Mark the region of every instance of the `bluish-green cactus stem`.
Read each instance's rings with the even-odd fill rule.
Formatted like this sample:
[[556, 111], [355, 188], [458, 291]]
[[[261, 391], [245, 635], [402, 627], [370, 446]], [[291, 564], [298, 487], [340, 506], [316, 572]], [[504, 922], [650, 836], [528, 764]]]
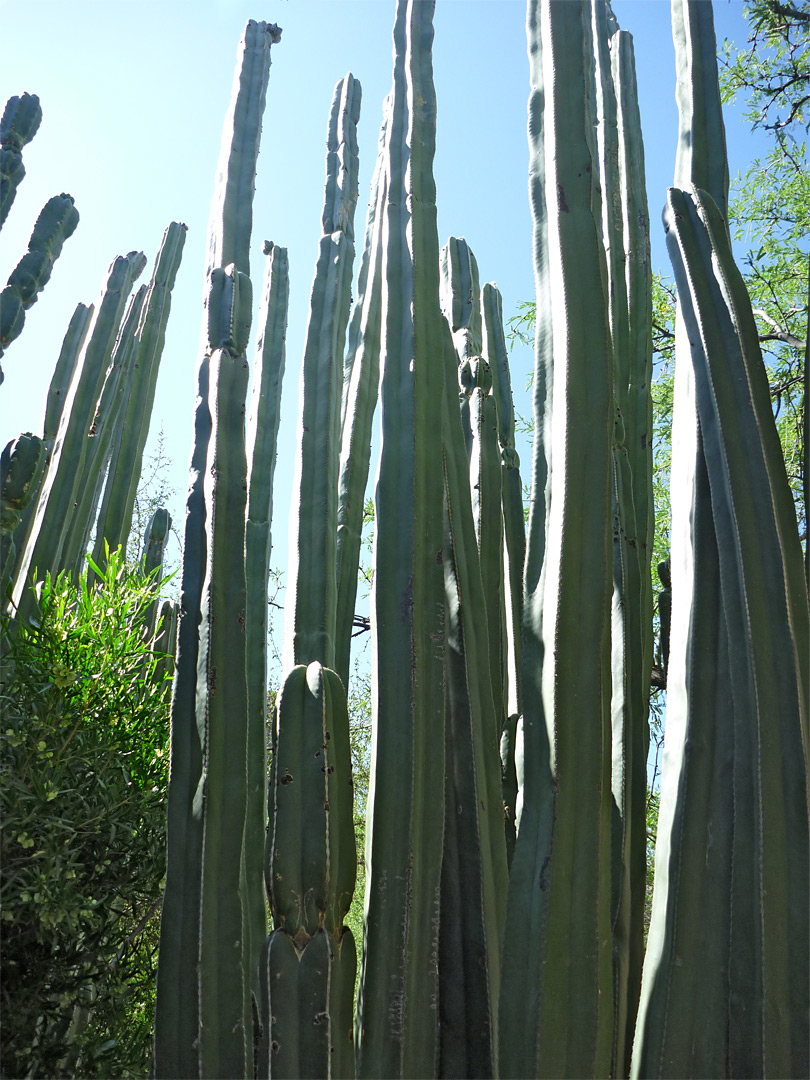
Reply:
[[39, 98], [36, 94], [24, 93], [10, 97], [6, 103], [0, 125], [0, 228], [5, 221], [15, 198], [17, 190], [26, 173], [22, 160], [22, 149], [33, 139], [39, 128], [42, 118], [42, 111]]
[[15, 543], [15, 532], [19, 525], [21, 516], [38, 490], [46, 461], [47, 451], [43, 440], [32, 433], [23, 433], [6, 445], [0, 459], [0, 606], [5, 607], [5, 599], [12, 580], [16, 552]]
[[[216, 187], [211, 209], [198, 382], [198, 401], [184, 546], [182, 606], [172, 713], [172, 754], [181, 766], [175, 783], [170, 782], [167, 883], [164, 899], [156, 1008], [155, 1076], [246, 1076], [253, 1057], [253, 1020], [246, 971], [242, 856], [247, 797], [246, 749], [247, 707], [245, 636], [246, 593], [244, 555], [247, 478], [244, 420], [248, 367], [244, 353], [250, 326], [249, 248], [252, 225], [252, 198], [270, 64], [270, 47], [282, 34], [276, 25], [250, 20], [240, 43], [229, 111], [224, 124]], [[201, 558], [206, 560], [205, 581], [201, 581]]]
[[391, 101], [386, 98], [378, 145], [378, 156], [372, 181], [366, 226], [364, 249], [358, 281], [358, 297], [349, 326], [347, 351], [344, 363], [343, 413], [337, 515], [336, 571], [337, 587], [335, 626], [335, 669], [348, 690], [350, 671], [352, 629], [357, 593], [365, 495], [370, 466], [372, 426], [378, 395], [382, 307], [382, 221], [387, 194], [387, 182], [385, 170], [386, 136]]
[[481, 290], [482, 352], [490, 367], [497, 406], [498, 438], [501, 450], [504, 539], [506, 554], [506, 583], [505, 592], [507, 627], [508, 669], [508, 716], [518, 716], [522, 710], [522, 695], [521, 626], [523, 599], [523, 569], [525, 558], [525, 524], [519, 457], [515, 448], [515, 420], [507, 349], [503, 327], [502, 298], [495, 284], [486, 283]]
[[32, 433], [28, 432], [20, 435], [5, 446], [0, 459], [0, 531], [7, 533], [13, 531], [19, 521], [21, 512], [25, 509], [36, 491], [38, 480], [45, 463], [46, 448], [43, 440]]
[[[162, 579], [165, 547], [170, 535], [172, 521], [170, 513], [166, 508], [160, 507], [155, 510], [148, 522], [144, 533], [141, 567], [143, 573], [148, 579], [156, 592]], [[157, 601], [153, 601], [144, 612], [144, 623], [150, 632], [150, 636], [154, 636], [157, 610]]]
[[34, 599], [27, 587], [30, 573], [56, 572], [62, 567], [61, 556], [75, 499], [76, 485], [87, 449], [88, 433], [97, 404], [126, 303], [134, 281], [141, 272], [146, 262], [142, 252], [133, 252], [115, 259], [108, 271], [78, 363], [78, 369], [71, 383], [64, 405], [59, 428], [51, 452], [50, 464], [43, 484], [31, 533], [23, 553], [15, 585], [14, 603], [21, 617], [25, 617]]
[[[345, 691], [337, 674], [316, 662], [295, 667], [286, 678], [279, 696], [273, 771], [273, 824], [268, 856], [268, 888], [274, 925], [268, 957], [269, 1076], [294, 1078], [300, 1075], [344, 1077], [355, 1075], [350, 1023], [355, 971], [353, 938], [343, 923], [354, 891], [356, 867], [348, 712]], [[314, 994], [322, 1004], [321, 1036], [313, 1040], [310, 999]], [[311, 969], [309, 964], [325, 949], [329, 963]], [[283, 934], [294, 947], [297, 964], [288, 963], [290, 948], [278, 939]], [[292, 1009], [289, 999], [298, 997], [298, 1008]], [[305, 1071], [301, 1062], [306, 1058], [311, 1062]]]
[[51, 198], [40, 213], [28, 244], [28, 250], [12, 272], [7, 285], [0, 294], [0, 358], [9, 344], [20, 335], [25, 321], [25, 311], [31, 307], [50, 278], [54, 263], [60, 254], [64, 243], [74, 232], [80, 218], [71, 195], [63, 194]]
[[[611, 787], [613, 796], [611, 905], [612, 909], [615, 1025], [612, 1072], [625, 1075], [629, 1069], [643, 955], [643, 927], [646, 880], [646, 831], [648, 722], [651, 651], [650, 567], [645, 535], [639, 540], [633, 490], [644, 491], [652, 476], [633, 477], [628, 443], [637, 448], [640, 436], [634, 425], [639, 417], [646, 419], [646, 399], [639, 404], [630, 399], [631, 366], [644, 368], [648, 358], [631, 349], [631, 341], [640, 344], [644, 339], [636, 328], [631, 338], [631, 321], [645, 323], [649, 299], [637, 290], [633, 298], [640, 310], [630, 310], [625, 239], [626, 216], [633, 208], [624, 205], [622, 196], [628, 197], [626, 177], [623, 190], [621, 170], [629, 149], [620, 144], [620, 125], [626, 136], [628, 122], [621, 116], [610, 51], [618, 40], [608, 4], [592, 3], [592, 23], [595, 63], [593, 72], [598, 123], [596, 127], [599, 171], [602, 190], [602, 233], [605, 245], [615, 405], [613, 448], [613, 592], [611, 611], [611, 698], [612, 754]], [[646, 454], [635, 453], [635, 467], [652, 470]], [[634, 379], [634, 394], [644, 397], [650, 393]], [[634, 109], [633, 96], [625, 94], [624, 107]], [[639, 138], [632, 151], [643, 155]], [[646, 533], [646, 517], [641, 524]]]
[[[137, 351], [136, 330], [147, 292], [147, 286], [143, 283], [130, 298], [125, 318], [115, 346], [96, 410], [88, 431], [89, 438], [85, 456], [83, 473], [77, 484], [77, 500], [63, 548], [62, 564], [77, 580], [83, 569], [115, 438], [123, 422], [128, 379]], [[87, 572], [90, 582], [94, 580], [95, 571], [90, 567]], [[95, 545], [97, 550], [104, 554], [103, 545]]]
[[[439, 1075], [484, 1076], [497, 1073], [498, 1001], [507, 880], [506, 841], [502, 796], [500, 749], [502, 699], [500, 686], [494, 686], [488, 656], [490, 648], [486, 586], [482, 578], [502, 576], [503, 552], [479, 545], [470, 482], [470, 470], [456, 391], [458, 370], [449, 325], [445, 323], [445, 389], [443, 427], [443, 452], [446, 493], [445, 541], [442, 561], [445, 585], [446, 693], [448, 699], [446, 741], [447, 775], [439, 958], [440, 1050]], [[500, 523], [500, 462], [496, 451], [497, 481], [495, 516]], [[491, 436], [498, 444], [495, 426]]]
[[209, 361], [204, 354], [197, 372], [197, 386], [189, 482], [186, 505], [179, 602], [175, 620], [175, 643], [171, 650], [175, 663], [170, 713], [171, 719], [170, 771], [167, 799], [167, 868], [161, 916], [155, 1016], [154, 1065], [156, 1080], [199, 1077], [199, 982], [198, 971], [200, 904], [202, 873], [204, 727], [197, 722], [196, 701], [201, 593], [207, 560], [206, 508], [203, 488], [211, 423], [208, 399]]
[[166, 328], [171, 308], [171, 296], [182, 257], [187, 229], [183, 223], [173, 222], [165, 229], [137, 328], [136, 352], [129, 371], [122, 402], [123, 408], [112, 445], [108, 478], [99, 514], [93, 561], [101, 568], [104, 564], [103, 546], [106, 541], [112, 550], [126, 543], [130, 532], [132, 517], [155, 395], [157, 379], [165, 341]]
[[355, 128], [360, 114], [361, 86], [349, 73], [335, 88], [328, 127], [325, 197], [322, 221], [324, 226], [310, 299], [310, 311], [302, 364], [298, 442], [292, 495], [299, 512], [290, 518], [290, 559], [284, 633], [283, 666], [286, 671], [296, 664], [318, 661], [333, 669], [335, 664], [337, 498], [340, 455], [340, 423], [344, 344], [349, 315], [354, 247], [354, 216], [358, 192], [358, 159]]
[[372, 621], [377, 661], [372, 690], [375, 753], [371, 769], [367, 826], [365, 932], [358, 1009], [359, 1072], [363, 1077], [434, 1076], [438, 1049], [437, 953], [444, 800], [444, 704], [442, 646], [443, 577], [441, 568], [443, 483], [440, 471], [443, 331], [439, 297], [439, 253], [433, 161], [435, 150], [436, 100], [432, 74], [433, 3], [399, 1], [394, 31], [395, 65], [387, 170], [388, 180], [383, 268], [389, 302], [383, 320], [380, 459], [375, 497], [375, 540]]
[[692, 382], [698, 424], [681, 425], [683, 463], [675, 477], [684, 486], [673, 494], [672, 590], [673, 622], [668, 681], [667, 739], [656, 855], [657, 874], [633, 1075], [804, 1075], [810, 1068], [810, 930], [804, 913], [810, 882], [810, 829], [808, 747], [810, 624], [799, 540], [750, 303], [732, 257], [725, 221], [710, 194], [694, 187], [692, 195], [670, 188], [664, 219], [686, 334], [680, 337], [675, 369]]
[[289, 296], [289, 269], [287, 249], [265, 243], [266, 265], [259, 315], [250, 409], [247, 422], [248, 496], [245, 540], [247, 693], [248, 700], [247, 767], [248, 799], [244, 846], [245, 883], [250, 957], [251, 991], [259, 1004], [262, 1000], [261, 957], [267, 934], [266, 898], [264, 882], [264, 850], [268, 816], [267, 793], [267, 668], [268, 580], [272, 542], [273, 479], [276, 461]]
[[20, 564], [35, 517], [46, 471], [49, 466], [52, 447], [57, 434], [64, 404], [92, 318], [93, 307], [78, 303], [65, 335], [46, 398], [42, 436], [46, 449], [46, 458], [44, 468], [30, 502], [24, 511], [14, 534], [15, 560], [7, 572], [7, 584], [12, 585], [16, 581]]
[[610, 703], [607, 682], [611, 575], [610, 486], [613, 409], [611, 353], [593, 138], [595, 120], [587, 93], [591, 53], [589, 5], [530, 3], [528, 25], [532, 88], [529, 107], [531, 158], [530, 187], [534, 220], [537, 303], [534, 464], [526, 568], [523, 633], [523, 721], [518, 733], [518, 835], [510, 873], [500, 1010], [500, 1072], [508, 1077], [609, 1074], [614, 1025], [610, 917]]
[[442, 308], [451, 329], [458, 362], [464, 374], [459, 376], [462, 394], [460, 398], [462, 421], [468, 453], [472, 454], [472, 438], [469, 399], [476, 381], [469, 371], [469, 361], [482, 353], [482, 330], [480, 306], [479, 274], [476, 260], [465, 239], [450, 237], [441, 252], [441, 280], [440, 291]]

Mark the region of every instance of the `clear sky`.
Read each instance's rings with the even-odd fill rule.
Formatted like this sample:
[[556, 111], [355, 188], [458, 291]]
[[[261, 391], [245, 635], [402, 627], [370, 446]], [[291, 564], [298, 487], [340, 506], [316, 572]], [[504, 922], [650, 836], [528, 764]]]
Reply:
[[[326, 123], [334, 84], [349, 70], [363, 85], [360, 126], [360, 196], [356, 221], [358, 260], [383, 98], [390, 86], [394, 0], [203, 0], [75, 0], [67, 2], [0, 0], [0, 103], [23, 90], [39, 94], [44, 114], [40, 131], [23, 155], [27, 173], [0, 238], [0, 276], [4, 281], [25, 250], [37, 213], [52, 194], [72, 193], [81, 219], [18, 338], [2, 360], [6, 381], [0, 389], [0, 438], [3, 444], [22, 430], [40, 431], [44, 398], [65, 329], [77, 302], [95, 302], [107, 267], [116, 255], [142, 248], [150, 262], [141, 280], [147, 280], [164, 228], [170, 220], [184, 221], [189, 230], [174, 297], [149, 439], [163, 426], [177, 497], [170, 508], [181, 529], [190, 445], [208, 214], [224, 116], [229, 102], [237, 45], [248, 17], [277, 22], [283, 29], [282, 41], [274, 47], [256, 191], [252, 267], [255, 297], [259, 296], [265, 238], [289, 249], [291, 292], [283, 414], [275, 490], [273, 565], [285, 567], [299, 372], [322, 209]], [[436, 174], [440, 241], [451, 235], [466, 237], [478, 259], [482, 282], [494, 280], [503, 291], [505, 316], [533, 294], [527, 176], [526, 107], [528, 84], [524, 0], [437, 0], [434, 63], [438, 102]], [[672, 177], [677, 133], [673, 53], [668, 0], [614, 0], [616, 18], [635, 38], [653, 239], [653, 264], [667, 268], [659, 212]], [[732, 176], [754, 156], [756, 143], [735, 112], [726, 118]], [[743, 42], [747, 33], [740, 0], [715, 2], [716, 36]], [[516, 348], [512, 356], [516, 405], [530, 414], [525, 385], [533, 361], [529, 350]]]

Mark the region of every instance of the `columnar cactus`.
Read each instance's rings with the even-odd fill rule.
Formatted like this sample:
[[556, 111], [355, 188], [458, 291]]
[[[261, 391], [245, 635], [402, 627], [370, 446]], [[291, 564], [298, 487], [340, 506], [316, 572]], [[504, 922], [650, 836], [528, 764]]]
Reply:
[[[249, 951], [250, 989], [262, 1014], [266, 1013], [266, 981], [260, 969], [267, 931], [266, 895], [264, 885], [264, 863], [268, 813], [267, 782], [267, 681], [268, 579], [272, 540], [273, 479], [276, 461], [282, 382], [285, 364], [285, 343], [289, 289], [287, 250], [265, 242], [266, 267], [260, 308], [250, 409], [247, 424], [248, 495], [245, 538], [247, 695], [248, 699], [247, 764], [248, 803], [246, 813], [243, 865], [246, 902], [246, 947]], [[263, 1041], [259, 1052], [265, 1055], [270, 1023], [263, 1022]]]
[[[249, 248], [252, 225], [252, 196], [269, 73], [271, 44], [280, 40], [280, 29], [273, 24], [249, 21], [241, 42], [229, 113], [226, 118], [209, 229], [209, 256], [198, 380], [199, 393], [186, 530], [176, 683], [172, 706], [172, 778], [170, 782], [167, 883], [161, 930], [161, 952], [156, 1011], [155, 1070], [157, 1076], [245, 1076], [253, 1060], [253, 1008], [250, 1000], [249, 949], [245, 935], [246, 908], [243, 843], [247, 806], [247, 739], [245, 530], [247, 483], [244, 416], [248, 377], [246, 351], [251, 320], [252, 290], [249, 275]], [[207, 559], [204, 580], [200, 577], [200, 557]], [[261, 876], [246, 888], [262, 889]], [[200, 476], [205, 503], [200, 505]]]
[[10, 584], [16, 553], [14, 537], [22, 514], [36, 494], [46, 460], [46, 448], [42, 439], [29, 432], [20, 435], [5, 446], [0, 461], [0, 596], [4, 600]]
[[382, 421], [380, 459], [375, 497], [374, 584], [372, 602], [375, 661], [372, 692], [375, 751], [370, 782], [367, 833], [365, 931], [358, 1009], [359, 1072], [364, 1076], [429, 1076], [435, 1073], [438, 1048], [437, 950], [444, 807], [444, 707], [441, 610], [443, 606], [441, 432], [444, 345], [439, 297], [439, 254], [433, 174], [436, 105], [431, 56], [433, 3], [398, 1], [394, 35], [395, 63], [388, 147], [383, 267], [389, 301], [383, 316], [380, 394]]
[[382, 306], [382, 221], [387, 194], [387, 180], [385, 168], [386, 138], [391, 98], [386, 98], [378, 145], [378, 155], [372, 180], [366, 227], [364, 248], [358, 280], [358, 296], [349, 326], [347, 351], [344, 363], [344, 384], [337, 517], [336, 570], [337, 579], [335, 669], [347, 689], [350, 675], [351, 637], [357, 590], [365, 494], [371, 455], [371, 429], [378, 396]]
[[530, 2], [528, 27], [532, 82], [530, 102], [531, 196], [534, 217], [537, 336], [534, 384], [535, 438], [523, 615], [523, 717], [518, 735], [518, 835], [510, 875], [500, 1015], [500, 1070], [508, 1076], [608, 1074], [613, 1036], [610, 911], [610, 698], [607, 678], [612, 567], [610, 475], [613, 416], [612, 361], [593, 136], [594, 120], [589, 96], [590, 6]]
[[[84, 568], [85, 560], [103, 486], [106, 478], [114, 439], [122, 424], [126, 406], [127, 381], [137, 354], [137, 327], [147, 292], [147, 286], [143, 283], [130, 298], [125, 317], [115, 345], [96, 409], [87, 434], [88, 439], [82, 473], [77, 482], [77, 500], [63, 548], [63, 565], [77, 578]], [[102, 544], [101, 556], [103, 563], [106, 552]], [[89, 571], [92, 580], [94, 571]]]
[[87, 438], [130, 290], [147, 261], [140, 251], [115, 259], [108, 272], [78, 363], [78, 369], [70, 385], [51, 453], [50, 463], [40, 495], [36, 514], [16, 579], [13, 601], [18, 613], [25, 618], [35, 598], [28, 588], [30, 572], [55, 572], [62, 568], [62, 554], [76, 497], [75, 493], [87, 450]]
[[323, 229], [311, 295], [309, 319], [302, 366], [300, 415], [293, 492], [300, 511], [291, 518], [290, 573], [286, 604], [283, 661], [285, 670], [316, 660], [332, 670], [335, 664], [337, 497], [340, 454], [340, 422], [345, 334], [348, 323], [354, 253], [354, 219], [358, 190], [358, 160], [356, 132], [361, 96], [360, 84], [349, 74], [335, 87], [327, 139], [327, 175], [322, 219]]
[[0, 294], [0, 358], [11, 342], [17, 338], [22, 331], [26, 311], [34, 304], [39, 294], [50, 278], [54, 263], [60, 254], [64, 243], [73, 233], [78, 225], [79, 215], [71, 196], [63, 193], [50, 199], [41, 212], [36, 222], [25, 254], [10, 275], [7, 285]]
[[17, 189], [25, 175], [25, 170], [22, 160], [22, 149], [33, 139], [39, 128], [42, 118], [42, 111], [39, 98], [34, 94], [24, 93], [19, 96], [13, 96], [7, 101], [0, 124], [0, 228], [5, 221], [16, 195]]

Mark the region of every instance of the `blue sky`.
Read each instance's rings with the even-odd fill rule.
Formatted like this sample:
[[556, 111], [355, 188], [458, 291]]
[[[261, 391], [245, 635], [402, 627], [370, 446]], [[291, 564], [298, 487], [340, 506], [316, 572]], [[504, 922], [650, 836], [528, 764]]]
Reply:
[[[4, 58], [0, 70], [0, 103], [26, 90], [40, 95], [44, 117], [40, 131], [23, 153], [27, 174], [0, 238], [0, 276], [4, 281], [24, 251], [38, 212], [52, 194], [72, 193], [81, 218], [24, 328], [3, 359], [5, 382], [0, 391], [0, 438], [4, 443], [22, 430], [39, 430], [44, 397], [65, 329], [77, 301], [94, 302], [107, 267], [116, 255], [142, 248], [151, 266], [166, 223], [178, 219], [190, 227], [178, 277], [149, 439], [163, 426], [177, 497], [170, 509], [181, 525], [189, 452], [202, 295], [206, 228], [223, 121], [229, 100], [236, 50], [245, 22], [252, 17], [280, 23], [284, 33], [274, 48], [255, 200], [252, 275], [258, 297], [265, 238], [289, 249], [291, 284], [286, 381], [276, 477], [273, 565], [285, 566], [299, 372], [322, 208], [326, 122], [334, 84], [349, 70], [362, 83], [363, 103], [359, 131], [361, 175], [356, 227], [360, 245], [383, 100], [390, 86], [393, 0], [265, 0], [261, 6], [239, 0], [77, 0], [73, 3], [0, 0]], [[478, 258], [482, 282], [494, 280], [502, 290], [505, 316], [533, 294], [527, 176], [526, 106], [528, 86], [524, 0], [437, 0], [434, 57], [438, 104], [436, 175], [440, 240], [464, 235]], [[672, 177], [677, 128], [669, 5], [665, 0], [614, 0], [619, 24], [635, 36], [655, 267], [667, 268], [659, 212]], [[755, 155], [757, 143], [734, 111], [726, 119], [732, 176]], [[715, 2], [716, 36], [743, 42], [746, 33], [741, 0]], [[524, 389], [532, 361], [529, 349], [513, 351], [513, 380], [519, 409], [531, 412]]]

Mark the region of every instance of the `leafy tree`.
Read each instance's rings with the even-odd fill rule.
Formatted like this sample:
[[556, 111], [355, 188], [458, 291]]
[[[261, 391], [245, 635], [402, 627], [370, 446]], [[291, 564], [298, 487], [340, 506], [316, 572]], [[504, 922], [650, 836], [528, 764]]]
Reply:
[[100, 583], [89, 589], [85, 575], [76, 587], [64, 574], [40, 586], [38, 621], [9, 633], [7, 619], [1, 627], [5, 651], [0, 691], [3, 719], [0, 737], [2, 952], [2, 1073], [6, 1076], [146, 1076], [151, 1052], [153, 999], [159, 911], [165, 867], [165, 797], [168, 768], [169, 704], [154, 670], [161, 658], [152, 653], [144, 635], [143, 615], [153, 596], [149, 584], [114, 552]]

